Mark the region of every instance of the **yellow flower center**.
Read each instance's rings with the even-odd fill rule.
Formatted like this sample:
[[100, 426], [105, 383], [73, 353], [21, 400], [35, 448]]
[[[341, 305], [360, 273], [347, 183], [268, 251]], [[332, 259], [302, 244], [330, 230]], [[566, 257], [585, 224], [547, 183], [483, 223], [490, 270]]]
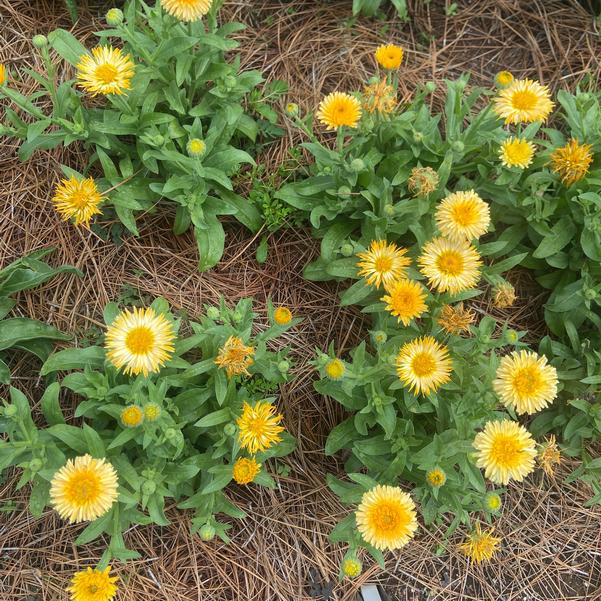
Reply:
[[94, 73], [96, 78], [100, 80], [104, 85], [110, 84], [116, 81], [118, 74], [118, 69], [113, 65], [108, 63], [97, 65]]
[[82, 474], [79, 475], [67, 484], [65, 491], [70, 503], [81, 506], [86, 504], [96, 499], [100, 492], [100, 485], [98, 478], [92, 474]]
[[382, 273], [389, 271], [392, 267], [392, 259], [388, 256], [382, 256], [375, 259], [374, 264], [374, 271]]
[[436, 362], [431, 354], [426, 352], [422, 352], [415, 355], [411, 363], [412, 370], [416, 376], [421, 377], [431, 375], [435, 371], [436, 367]]
[[400, 520], [399, 509], [395, 506], [383, 503], [382, 502], [374, 511], [372, 515], [373, 524], [379, 531], [390, 531], [394, 530], [398, 527]]
[[453, 220], [459, 225], [464, 227], [469, 226], [475, 224], [478, 220], [478, 216], [476, 211], [474, 211], [473, 207], [468, 204], [458, 204], [453, 207]]
[[464, 262], [460, 253], [450, 250], [440, 254], [436, 261], [436, 264], [439, 270], [446, 275], [451, 276], [457, 276], [463, 272]]
[[513, 379], [513, 385], [516, 392], [523, 397], [527, 397], [536, 393], [540, 388], [542, 383], [539, 371], [536, 366], [530, 366], [519, 369], [516, 373]]
[[127, 335], [125, 341], [125, 345], [132, 354], [141, 355], [148, 353], [153, 349], [155, 338], [154, 334], [151, 329], [145, 326], [140, 326], [132, 329]]
[[89, 200], [89, 195], [80, 190], [72, 193], [70, 197], [70, 201], [73, 206], [77, 209], [83, 208], [88, 204]]
[[491, 450], [491, 456], [495, 462], [503, 466], [510, 467], [520, 464], [522, 457], [522, 448], [519, 442], [512, 437], [501, 436], [497, 436], [492, 445]]
[[536, 94], [528, 90], [523, 90], [514, 92], [512, 99], [512, 103], [514, 108], [521, 110], [530, 110], [536, 107], [537, 102], [538, 98]]
[[345, 367], [343, 363], [338, 359], [330, 360], [326, 366], [326, 372], [328, 376], [334, 379], [339, 379], [343, 376], [345, 371]]

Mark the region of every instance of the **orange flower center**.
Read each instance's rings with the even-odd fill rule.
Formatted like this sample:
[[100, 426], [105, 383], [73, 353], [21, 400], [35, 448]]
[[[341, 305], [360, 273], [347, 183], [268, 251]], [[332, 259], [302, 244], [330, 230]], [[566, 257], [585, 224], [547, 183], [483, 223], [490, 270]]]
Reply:
[[154, 334], [150, 329], [144, 326], [140, 326], [132, 329], [127, 335], [125, 341], [125, 345], [132, 354], [139, 355], [148, 353], [153, 347], [155, 340]]
[[528, 366], [518, 370], [513, 379], [513, 386], [517, 393], [522, 396], [530, 396], [536, 393], [540, 388], [542, 382], [539, 371], [535, 366]]
[[100, 80], [104, 84], [110, 84], [116, 81], [118, 73], [117, 69], [114, 65], [105, 63], [97, 66], [95, 70], [95, 74], [96, 78]]
[[376, 527], [378, 529], [382, 531], [393, 531], [398, 527], [400, 520], [399, 510], [396, 506], [392, 506], [387, 504], [382, 504], [372, 514], [373, 523]]
[[462, 273], [464, 266], [464, 262], [462, 256], [458, 253], [454, 251], [448, 251], [441, 253], [436, 262], [438, 269], [447, 275], [456, 276]]
[[469, 204], [457, 204], [453, 209], [453, 220], [458, 224], [463, 227], [467, 226], [472, 225], [477, 222], [477, 214]]
[[411, 363], [412, 370], [416, 376], [421, 377], [427, 376], [432, 374], [436, 367], [436, 362], [431, 354], [424, 352], [416, 354]]
[[535, 107], [537, 102], [537, 96], [532, 92], [527, 90], [514, 92], [512, 99], [512, 103], [514, 107], [519, 110], [529, 110]]
[[508, 467], [516, 465], [520, 462], [522, 451], [520, 443], [512, 438], [503, 436], [498, 436], [494, 441], [491, 448], [491, 455], [495, 462], [503, 466], [507, 466]]
[[97, 478], [90, 474], [78, 474], [68, 485], [66, 488], [66, 493], [71, 503], [78, 505], [83, 505], [97, 498], [100, 491], [99, 483]]
[[388, 272], [392, 267], [392, 259], [388, 256], [380, 256], [375, 259], [374, 264], [374, 271], [381, 273]]

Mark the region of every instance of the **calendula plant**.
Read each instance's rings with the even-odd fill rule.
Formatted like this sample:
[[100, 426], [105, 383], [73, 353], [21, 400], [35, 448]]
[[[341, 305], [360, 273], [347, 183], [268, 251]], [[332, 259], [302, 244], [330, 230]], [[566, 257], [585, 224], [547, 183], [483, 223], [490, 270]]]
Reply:
[[51, 267], [41, 259], [52, 250], [40, 250], [16, 260], [0, 270], [0, 382], [6, 384], [10, 382], [11, 372], [6, 362], [10, 349], [17, 349], [26, 351], [45, 361], [53, 350], [54, 342], [70, 340], [70, 336], [63, 333], [46, 323], [24, 317], [7, 317], [16, 304], [16, 300], [11, 296], [16, 293], [36, 287], [57, 275], [65, 272], [81, 274], [77, 269], [67, 266], [56, 268]]
[[[99, 32], [96, 46], [89, 51], [69, 32], [58, 29], [45, 36], [35, 36], [33, 42], [45, 62], [47, 74], [24, 70], [41, 88], [28, 99], [11, 87], [11, 73], [0, 86], [0, 97], [11, 101], [1, 133], [22, 140], [18, 156], [26, 161], [34, 151], [81, 142], [91, 157], [83, 174], [63, 166], [65, 178], [56, 189], [53, 201], [62, 218], [87, 226], [95, 215], [116, 216], [129, 231], [137, 236], [136, 215], [153, 210], [156, 204], [171, 206], [175, 213], [173, 231], [179, 235], [193, 226], [199, 250], [201, 271], [215, 265], [222, 255], [225, 236], [219, 217], [230, 214], [254, 232], [263, 224], [258, 208], [235, 192], [231, 177], [244, 165], [255, 165], [250, 152], [265, 138], [277, 133], [275, 112], [270, 105], [286, 89], [280, 81], [262, 89], [263, 76], [257, 71], [241, 71], [239, 56], [228, 54], [239, 45], [231, 36], [243, 27], [237, 23], [217, 24], [219, 0], [203, 2], [190, 7], [166, 0], [151, 7], [141, 0], [129, 0], [123, 11], [112, 8], [107, 14], [108, 29]], [[76, 69], [76, 80], [58, 81], [58, 70], [49, 56], [51, 48]], [[51, 110], [42, 110], [41, 103], [50, 99]]]
[[[245, 299], [229, 310], [222, 300], [219, 306], [210, 306], [199, 322], [188, 323], [190, 335], [178, 334], [182, 322], [169, 312], [167, 301], [159, 299], [147, 308], [120, 311], [114, 303], [107, 306], [104, 313], [107, 324], [104, 345], [58, 351], [45, 362], [42, 375], [71, 372], [48, 386], [39, 403], [46, 425], [33, 422], [29, 400], [14, 387], [0, 412], [0, 428], [7, 438], [0, 443], [0, 468], [16, 465], [24, 471], [17, 487], [32, 483], [29, 510], [38, 517], [49, 504], [69, 523], [88, 522], [76, 542], [81, 545], [107, 532], [111, 540], [100, 564], [102, 570], [112, 557], [124, 560], [138, 555], [125, 547], [123, 534], [132, 524], [169, 524], [164, 505], [174, 502], [179, 508], [193, 510], [192, 528], [205, 541], [217, 535], [226, 542], [230, 524], [220, 521], [218, 514], [242, 519], [245, 513], [227, 498], [226, 487], [232, 482], [242, 485], [276, 486], [267, 468], [270, 459], [288, 454], [294, 447], [294, 439], [284, 431], [283, 416], [277, 413], [275, 404], [279, 385], [288, 380], [290, 367], [286, 346], [270, 351], [268, 344], [298, 322], [286, 307], [269, 307], [270, 326], [254, 335], [251, 300]], [[60, 404], [61, 391], [70, 390], [79, 400], [74, 415], [83, 425], [68, 424]]]
[[[383, 2], [382, 0], [353, 0], [353, 5], [352, 7], [353, 15], [362, 15], [370, 17], [375, 15], [386, 6], [387, 2]], [[394, 7], [400, 18], [404, 20], [408, 18], [408, 9], [406, 0], [389, 0]]]

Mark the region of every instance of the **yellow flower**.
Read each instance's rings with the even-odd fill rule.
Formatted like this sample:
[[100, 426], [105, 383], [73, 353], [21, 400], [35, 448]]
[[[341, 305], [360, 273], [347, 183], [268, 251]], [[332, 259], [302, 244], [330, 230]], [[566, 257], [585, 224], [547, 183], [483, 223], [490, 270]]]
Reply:
[[156, 421], [161, 416], [162, 410], [160, 406], [157, 403], [151, 402], [144, 405], [144, 415], [145, 419], [151, 422]]
[[292, 116], [296, 116], [299, 112], [299, 108], [298, 104], [291, 102], [286, 104], [285, 110], [288, 115]]
[[135, 405], [129, 405], [122, 410], [120, 415], [121, 421], [125, 427], [137, 427], [142, 423], [144, 419], [145, 413], [139, 406]]
[[470, 325], [475, 322], [475, 314], [472, 310], [464, 308], [463, 303], [459, 303], [455, 306], [449, 305], [444, 305], [437, 319], [437, 323], [446, 331], [451, 334], [459, 335], [463, 332], [470, 333]]
[[448, 347], [437, 342], [432, 336], [425, 336], [414, 340], [403, 345], [398, 354], [396, 360], [397, 373], [402, 383], [416, 394], [420, 393], [427, 394], [434, 392], [442, 385], [450, 380], [450, 375], [452, 368], [452, 364], [448, 354]]
[[506, 282], [496, 286], [493, 292], [493, 303], [496, 308], [504, 309], [513, 306], [517, 298], [514, 287], [509, 283]]
[[217, 358], [215, 360], [215, 364], [221, 368], [225, 368], [228, 377], [244, 374], [245, 375], [250, 375], [247, 368], [254, 364], [254, 347], [245, 345], [240, 337], [230, 336], [226, 341], [224, 345], [219, 351]]
[[118, 577], [111, 577], [110, 574], [111, 567], [109, 566], [102, 570], [88, 568], [75, 574], [71, 581], [71, 586], [65, 590], [70, 593], [70, 601], [112, 601], [116, 596], [118, 589], [114, 582], [118, 582]]
[[241, 485], [245, 485], [253, 482], [255, 478], [260, 471], [261, 466], [254, 458], [240, 458], [235, 461], [233, 468], [233, 477], [236, 482]]
[[514, 77], [512, 73], [508, 71], [499, 71], [495, 77], [495, 83], [501, 87], [505, 87], [509, 85], [514, 81]]
[[174, 351], [173, 343], [176, 337], [172, 325], [163, 314], [156, 314], [152, 308], [141, 309], [134, 306], [132, 313], [127, 309], [120, 313], [108, 327], [105, 339], [105, 344], [107, 351], [107, 359], [119, 370], [123, 368], [125, 373], [136, 375], [142, 373], [146, 376], [152, 372], [158, 372], [163, 365], [170, 359]]
[[508, 168], [515, 167], [523, 169], [529, 166], [533, 159], [535, 151], [535, 147], [533, 143], [527, 140], [517, 137], [508, 137], [501, 145], [499, 154], [502, 164]]
[[325, 368], [326, 375], [333, 380], [339, 380], [343, 378], [345, 374], [346, 370], [344, 363], [338, 358], [333, 358], [326, 363]]
[[502, 357], [493, 385], [495, 391], [505, 406], [514, 408], [518, 415], [525, 414], [532, 414], [548, 406], [557, 397], [557, 385], [558, 381], [556, 369], [548, 364], [545, 356], [539, 356], [532, 351], [521, 350]]
[[490, 421], [486, 423], [484, 430], [476, 435], [473, 445], [477, 451], [477, 467], [485, 469], [485, 476], [496, 484], [506, 485], [511, 479], [522, 481], [534, 468], [535, 458], [537, 453], [534, 440], [528, 431], [518, 423], [506, 419], [499, 421]]
[[50, 497], [51, 503], [62, 518], [72, 523], [95, 520], [110, 510], [118, 495], [117, 491], [118, 483], [117, 475], [112, 465], [104, 459], [96, 459], [87, 454], [69, 461], [55, 473], [51, 481]]
[[476, 287], [480, 278], [479, 266], [482, 262], [478, 253], [474, 247], [466, 241], [452, 241], [442, 237], [437, 237], [425, 244], [422, 250], [422, 254], [418, 260], [421, 273], [428, 278], [428, 285], [435, 288], [440, 292], [448, 292], [455, 294]]
[[501, 498], [498, 494], [494, 493], [488, 493], [485, 498], [485, 505], [488, 510], [492, 512], [497, 512], [501, 507], [502, 503]]
[[505, 120], [505, 124], [529, 123], [539, 121], [545, 121], [555, 105], [550, 99], [550, 93], [548, 88], [533, 80], [526, 79], [524, 80], [515, 80], [508, 86], [500, 90], [494, 101], [494, 110], [497, 115]]
[[429, 194], [437, 189], [439, 182], [439, 175], [430, 167], [416, 167], [412, 169], [408, 182], [408, 190], [412, 193], [414, 197], [425, 197]]
[[4, 85], [7, 81], [7, 72], [6, 68], [4, 64], [0, 63], [0, 86]]
[[358, 276], [365, 276], [367, 284], [372, 286], [374, 283], [377, 289], [382, 283], [385, 287], [393, 282], [406, 276], [406, 269], [411, 263], [410, 259], [405, 256], [407, 252], [406, 248], [399, 248], [393, 243], [388, 243], [384, 240], [375, 240], [371, 242], [368, 252], [357, 253], [357, 257], [362, 260], [356, 264], [360, 269]]
[[79, 85], [94, 96], [98, 94], [109, 94], [124, 95], [125, 91], [130, 89], [135, 67], [134, 63], [128, 54], [123, 54], [121, 49], [104, 46], [99, 46], [91, 50], [92, 54], [85, 54], [80, 57], [80, 61], [77, 66]]
[[539, 465], [548, 476], [554, 475], [555, 467], [561, 463], [561, 454], [556, 442], [556, 438], [554, 435], [550, 435], [541, 446], [538, 455], [538, 461]]
[[281, 306], [283, 307], [277, 307], [274, 312], [273, 319], [277, 325], [286, 325], [290, 323], [293, 317], [291, 312], [289, 308]]
[[413, 537], [417, 528], [417, 522], [414, 502], [409, 495], [397, 487], [378, 485], [364, 493], [356, 513], [356, 521], [358, 530], [365, 541], [380, 550], [394, 550], [402, 547]]
[[406, 279], [401, 279], [391, 283], [387, 288], [388, 294], [382, 297], [381, 301], [387, 304], [385, 308], [388, 311], [407, 327], [413, 318], [420, 317], [428, 308], [425, 302], [427, 294], [423, 286], [417, 282]]
[[590, 144], [580, 144], [574, 137], [570, 142], [563, 147], [556, 149], [551, 155], [551, 160], [552, 170], [560, 176], [563, 183], [568, 186], [583, 178], [588, 173], [588, 169], [593, 159]]
[[237, 419], [237, 424], [239, 428], [239, 440], [242, 447], [252, 454], [266, 450], [276, 443], [282, 440], [279, 434], [285, 429], [278, 425], [282, 420], [283, 416], [279, 414], [275, 415], [276, 409], [271, 403], [260, 401], [252, 406], [245, 402], [243, 408], [242, 416]]
[[213, 0], [161, 0], [161, 3], [166, 12], [167, 12], [181, 21], [192, 22], [200, 19], [209, 12]]
[[352, 556], [344, 557], [341, 567], [343, 575], [349, 578], [355, 578], [361, 574], [362, 570], [362, 563], [356, 557]]
[[320, 123], [326, 125], [328, 130], [332, 129], [336, 129], [342, 126], [347, 126], [353, 128], [357, 127], [357, 124], [361, 117], [361, 106], [359, 100], [347, 93], [335, 92], [326, 96], [320, 103], [316, 116]]
[[477, 563], [490, 560], [494, 556], [501, 541], [500, 538], [493, 536], [494, 530], [492, 527], [486, 531], [482, 531], [479, 523], [476, 523], [475, 529], [459, 547], [459, 550], [473, 561]]
[[367, 112], [371, 114], [376, 112], [382, 114], [389, 114], [396, 108], [396, 94], [393, 87], [388, 84], [385, 78], [375, 83], [365, 86], [363, 94], [363, 107]]
[[474, 190], [453, 193], [444, 198], [438, 206], [435, 216], [436, 223], [442, 235], [453, 241], [471, 240], [477, 239], [488, 231], [490, 223], [490, 211], [489, 207]]
[[206, 151], [206, 143], [202, 140], [198, 138], [193, 138], [188, 141], [186, 148], [189, 155], [194, 158], [202, 156]]
[[403, 48], [393, 44], [389, 44], [385, 45], [381, 45], [376, 49], [375, 54], [376, 61], [385, 69], [391, 70], [399, 68], [403, 60], [404, 52]]
[[431, 486], [435, 488], [442, 487], [445, 483], [447, 478], [445, 473], [442, 469], [437, 467], [430, 470], [426, 473], [426, 479]]
[[75, 226], [82, 224], [88, 227], [93, 216], [101, 213], [99, 206], [102, 201], [102, 196], [98, 191], [95, 182], [93, 178], [79, 180], [72, 176], [70, 179], [63, 179], [60, 185], [56, 187], [52, 201], [56, 210], [64, 221], [73, 219]]

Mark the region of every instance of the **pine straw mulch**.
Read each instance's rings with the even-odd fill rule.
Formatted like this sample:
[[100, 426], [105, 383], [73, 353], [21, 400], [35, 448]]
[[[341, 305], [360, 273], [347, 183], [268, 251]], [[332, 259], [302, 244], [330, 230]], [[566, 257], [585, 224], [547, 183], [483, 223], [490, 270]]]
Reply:
[[[470, 566], [456, 550], [457, 537], [444, 543], [441, 531], [421, 532], [418, 540], [388, 557], [386, 572], [367, 561], [365, 572], [356, 582], [337, 584], [336, 576], [343, 550], [327, 541], [328, 531], [346, 511], [324, 485], [325, 473], [339, 473], [342, 466], [322, 453], [326, 433], [343, 417], [338, 404], [314, 394], [309, 360], [315, 347], [324, 349], [331, 339], [343, 353], [365, 335], [366, 322], [357, 310], [337, 306], [338, 285], [304, 282], [301, 269], [318, 251], [307, 231], [286, 230], [273, 235], [268, 261], [260, 266], [254, 260], [255, 244], [240, 227], [229, 225], [226, 254], [219, 267], [206, 274], [196, 273], [197, 252], [191, 235], [172, 236], [167, 216], [147, 215], [141, 221], [141, 237], [115, 245], [59, 222], [48, 201], [62, 163], [76, 167], [85, 164], [85, 156], [76, 149], [38, 153], [24, 166], [17, 160], [14, 143], [4, 140], [0, 150], [0, 266], [35, 248], [56, 247], [52, 262], [73, 264], [84, 271], [84, 277], [62, 276], [32, 292], [21, 295], [18, 312], [47, 321], [74, 334], [79, 342], [95, 338], [100, 330], [102, 306], [111, 300], [162, 296], [194, 317], [221, 293], [232, 303], [245, 296], [255, 296], [257, 313], [265, 320], [265, 298], [286, 304], [305, 319], [285, 340], [292, 346], [296, 362], [294, 383], [284, 388], [280, 401], [288, 429], [299, 439], [299, 451], [285, 461], [291, 470], [274, 491], [231, 489], [234, 500], [249, 513], [248, 519], [233, 526], [233, 544], [205, 543], [189, 535], [189, 515], [170, 508], [171, 527], [132, 528], [127, 534], [127, 544], [141, 552], [142, 559], [114, 566], [122, 580], [120, 598], [124, 601], [258, 600], [267, 601], [352, 600], [362, 583], [380, 581], [392, 600], [568, 600], [601, 598], [601, 511], [582, 507], [590, 491], [578, 484], [563, 484], [562, 479], [574, 465], [565, 465], [551, 481], [537, 473], [524, 485], [511, 488], [496, 527], [505, 541], [497, 560], [484, 567]], [[409, 95], [419, 81], [441, 81], [470, 70], [473, 82], [488, 85], [496, 71], [509, 67], [516, 75], [535, 77], [552, 86], [575, 85], [585, 77], [597, 81], [600, 44], [591, 16], [575, 2], [507, 0], [460, 2], [458, 16], [445, 17], [443, 1], [411, 3], [412, 22], [404, 24], [361, 19], [349, 28], [350, 1], [228, 2], [227, 15], [250, 26], [241, 36], [243, 64], [290, 83], [290, 100], [312, 109], [325, 91], [356, 88], [373, 70], [371, 54], [376, 45], [393, 38], [408, 48], [402, 83], [404, 93]], [[26, 512], [27, 490], [15, 492], [16, 476], [12, 473], [0, 487], [3, 506], [16, 505], [16, 513], [0, 512], [0, 600], [5, 601], [53, 601], [67, 598], [63, 590], [73, 572], [98, 561], [106, 541], [77, 548], [72, 544], [80, 527], [67, 527], [51, 510], [35, 520]], [[31, 51], [30, 36], [70, 25], [60, 1], [0, 0], [0, 60], [14, 67], [42, 67]], [[533, 340], [542, 335], [540, 304], [526, 301], [533, 285], [523, 273], [514, 277], [523, 298], [516, 308], [502, 315], [515, 329], [528, 329]], [[13, 383], [37, 402], [43, 389], [30, 358], [16, 357]], [[297, 137], [289, 132], [266, 152], [264, 159], [270, 167], [280, 163]], [[92, 11], [84, 11], [75, 32], [87, 41], [101, 24], [91, 22]], [[486, 301], [477, 308], [482, 314], [491, 311]], [[31, 82], [23, 83], [20, 91], [31, 91]]]

